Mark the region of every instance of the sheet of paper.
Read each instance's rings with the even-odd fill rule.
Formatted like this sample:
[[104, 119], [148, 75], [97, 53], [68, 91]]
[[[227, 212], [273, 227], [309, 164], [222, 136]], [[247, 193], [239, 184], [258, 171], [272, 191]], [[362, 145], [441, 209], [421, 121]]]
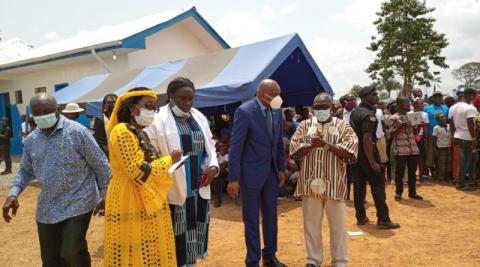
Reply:
[[357, 232], [353, 231], [347, 231], [348, 235], [351, 236], [360, 236], [364, 234], [364, 233], [360, 231], [355, 231]]
[[421, 124], [422, 122], [422, 112], [410, 112], [412, 113], [407, 113], [408, 120], [410, 121], [411, 125], [415, 126]]
[[168, 172], [169, 174], [173, 174], [179, 167], [183, 165], [185, 161], [189, 156], [187, 155], [185, 156], [184, 156], [177, 162], [173, 164], [172, 164]]

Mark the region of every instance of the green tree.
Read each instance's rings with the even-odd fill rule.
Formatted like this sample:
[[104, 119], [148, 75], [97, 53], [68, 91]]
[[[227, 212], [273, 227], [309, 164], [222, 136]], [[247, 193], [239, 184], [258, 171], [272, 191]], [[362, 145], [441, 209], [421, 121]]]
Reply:
[[452, 74], [454, 78], [460, 81], [467, 87], [475, 86], [477, 81], [479, 81], [480, 77], [480, 62], [471, 62], [466, 64], [465, 64], [459, 68], [452, 71]]
[[415, 84], [429, 86], [435, 78], [430, 69], [430, 65], [434, 65], [442, 68], [449, 68], [445, 61], [445, 57], [441, 57], [441, 52], [448, 44], [445, 34], [436, 32], [433, 28], [434, 18], [427, 16], [435, 9], [427, 7], [425, 1], [413, 0], [389, 0], [382, 3], [381, 10], [375, 14], [379, 17], [374, 23], [378, 32], [377, 36], [372, 36], [372, 41], [370, 45], [367, 49], [376, 53], [376, 57], [373, 63], [371, 63], [366, 71], [369, 73], [371, 78], [375, 80], [387, 79], [396, 75], [402, 77], [403, 81], [402, 95], [410, 95]]
[[394, 91], [401, 90], [402, 88], [402, 84], [395, 79], [390, 77], [386, 79], [384, 79], [378, 80], [373, 83], [379, 90], [385, 90], [388, 94], [389, 99], [391, 96], [391, 92]]
[[354, 84], [350, 90], [350, 94], [351, 94], [357, 98], [359, 93], [359, 91], [362, 87], [360, 85], [356, 84], [355, 85]]

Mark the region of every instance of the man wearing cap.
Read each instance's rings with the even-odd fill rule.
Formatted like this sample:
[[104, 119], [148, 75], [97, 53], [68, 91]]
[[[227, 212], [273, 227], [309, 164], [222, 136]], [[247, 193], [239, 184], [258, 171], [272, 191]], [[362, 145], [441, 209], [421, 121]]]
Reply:
[[354, 187], [354, 203], [356, 211], [357, 225], [366, 225], [369, 221], [366, 215], [364, 203], [366, 192], [366, 183], [369, 182], [377, 213], [377, 227], [380, 229], [389, 229], [400, 228], [399, 224], [395, 223], [390, 220], [388, 207], [386, 203], [385, 183], [384, 174], [382, 169], [380, 157], [376, 144], [376, 130], [379, 122], [375, 116], [376, 110], [376, 106], [379, 100], [376, 87], [372, 86], [363, 87], [359, 92], [359, 96], [361, 99], [361, 103], [358, 108], [354, 109], [351, 115], [350, 124], [359, 138], [358, 161], [353, 165]]
[[84, 116], [80, 116], [81, 113], [84, 112], [84, 109], [80, 107], [77, 103], [70, 103], [68, 104], [67, 104], [64, 110], [62, 110], [63, 115], [67, 118], [71, 120], [75, 121], [87, 127], [91, 126], [90, 125], [90, 121]]
[[433, 132], [433, 128], [438, 125], [437, 118], [437, 113], [443, 113], [448, 118], [448, 107], [442, 104], [443, 96], [441, 92], [437, 91], [432, 96], [432, 100], [431, 104], [425, 107], [423, 111], [427, 113], [429, 122], [428, 126], [428, 130], [426, 135], [427, 155], [426, 162], [426, 166], [430, 171], [430, 173], [433, 177], [435, 173], [435, 164], [436, 160], [435, 151], [435, 145], [432, 136]]

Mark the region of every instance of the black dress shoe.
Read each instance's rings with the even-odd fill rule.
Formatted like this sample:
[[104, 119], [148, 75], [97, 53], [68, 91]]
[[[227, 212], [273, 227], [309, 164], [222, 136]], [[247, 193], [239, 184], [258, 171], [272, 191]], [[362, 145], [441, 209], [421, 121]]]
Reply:
[[272, 259], [268, 259], [270, 260], [263, 259], [263, 266], [266, 267], [287, 267], [286, 265], [281, 262], [275, 257]]
[[417, 194], [413, 195], [409, 195], [409, 198], [419, 200], [423, 200], [423, 197]]
[[307, 267], [318, 267], [314, 264], [308, 263], [304, 266]]
[[0, 175], [5, 175], [10, 174], [13, 172], [10, 170], [4, 170], [4, 171], [0, 173]]
[[397, 196], [396, 194], [394, 198], [396, 201], [400, 201], [402, 198], [402, 196], [397, 194]]
[[389, 221], [387, 222], [377, 222], [377, 228], [380, 229], [393, 229], [400, 228], [400, 225], [398, 223], [394, 223], [394, 222]]
[[366, 218], [362, 220], [358, 220], [357, 218], [357, 225], [365, 225], [369, 223], [370, 221], [368, 217], [364, 217]]

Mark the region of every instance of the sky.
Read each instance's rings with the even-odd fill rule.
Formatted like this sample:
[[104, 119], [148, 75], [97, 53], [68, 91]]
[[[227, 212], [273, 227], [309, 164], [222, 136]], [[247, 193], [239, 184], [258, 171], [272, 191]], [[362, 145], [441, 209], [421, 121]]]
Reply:
[[[74, 35], [81, 31], [92, 31], [106, 25], [112, 25], [161, 12], [194, 5], [202, 15], [232, 47], [238, 46], [297, 32], [303, 40], [338, 97], [344, 94], [355, 84], [366, 85], [372, 82], [365, 71], [376, 55], [366, 49], [376, 31], [373, 22], [376, 18], [375, 12], [379, 11], [382, 0], [266, 0], [262, 1], [254, 0], [233, 1], [207, 0], [190, 1], [142, 0], [88, 0], [76, 1], [54, 0], [35, 1], [31, 0], [0, 0], [0, 36], [5, 40], [17, 37], [37, 46]], [[480, 62], [480, 0], [428, 0], [427, 5], [436, 9], [431, 15], [437, 19], [433, 29], [446, 34], [450, 44], [443, 52], [450, 69], [439, 69], [442, 82], [438, 87], [446, 94], [461, 83], [453, 79], [451, 74], [452, 70], [472, 61]]]

